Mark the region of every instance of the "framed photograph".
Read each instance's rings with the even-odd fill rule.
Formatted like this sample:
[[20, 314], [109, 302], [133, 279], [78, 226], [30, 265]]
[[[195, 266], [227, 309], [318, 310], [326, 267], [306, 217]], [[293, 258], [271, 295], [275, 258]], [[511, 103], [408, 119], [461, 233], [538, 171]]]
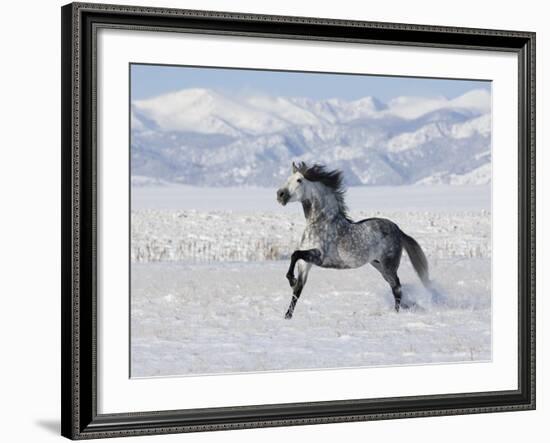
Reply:
[[62, 7], [62, 435], [78, 439], [535, 409], [535, 34], [526, 32], [75, 3]]

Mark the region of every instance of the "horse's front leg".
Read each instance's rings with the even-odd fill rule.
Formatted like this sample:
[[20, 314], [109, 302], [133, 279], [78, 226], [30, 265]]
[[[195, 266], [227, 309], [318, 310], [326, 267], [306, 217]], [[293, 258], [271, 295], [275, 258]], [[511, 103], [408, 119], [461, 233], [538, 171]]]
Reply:
[[312, 249], [308, 250], [297, 250], [292, 253], [291, 258], [290, 265], [286, 276], [292, 288], [298, 283], [294, 275], [294, 271], [297, 260], [303, 260], [307, 263], [314, 264], [320, 266], [322, 263], [322, 255], [320, 249]]
[[291, 301], [285, 316], [286, 319], [292, 319], [294, 309], [297, 302], [307, 281], [308, 274], [311, 268], [312, 264], [299, 261], [298, 264], [298, 274], [297, 281], [293, 289], [293, 293]]

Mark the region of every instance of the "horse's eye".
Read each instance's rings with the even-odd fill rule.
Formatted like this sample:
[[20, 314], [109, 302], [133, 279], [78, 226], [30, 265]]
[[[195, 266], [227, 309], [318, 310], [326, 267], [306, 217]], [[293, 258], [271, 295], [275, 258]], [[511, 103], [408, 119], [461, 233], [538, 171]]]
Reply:
[[302, 179], [297, 179], [298, 184], [299, 183], [302, 183]]

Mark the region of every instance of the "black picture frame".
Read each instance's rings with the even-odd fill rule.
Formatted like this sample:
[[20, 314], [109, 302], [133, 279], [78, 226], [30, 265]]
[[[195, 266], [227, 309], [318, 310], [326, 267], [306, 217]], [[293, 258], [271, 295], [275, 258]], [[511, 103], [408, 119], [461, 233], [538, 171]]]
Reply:
[[[62, 435], [72, 439], [95, 438], [323, 423], [524, 410], [535, 409], [535, 33], [511, 31], [262, 15], [95, 4], [73, 3], [62, 7], [61, 65], [62, 107], [62, 328]], [[519, 203], [518, 207], [519, 247], [517, 259], [519, 276], [518, 297], [518, 390], [509, 391], [475, 392], [394, 398], [345, 400], [320, 402], [108, 414], [97, 414], [97, 370], [96, 251], [97, 185], [96, 141], [95, 38], [98, 27], [154, 31], [191, 32], [362, 43], [503, 51], [517, 54], [519, 69], [519, 134], [517, 155], [519, 159]]]

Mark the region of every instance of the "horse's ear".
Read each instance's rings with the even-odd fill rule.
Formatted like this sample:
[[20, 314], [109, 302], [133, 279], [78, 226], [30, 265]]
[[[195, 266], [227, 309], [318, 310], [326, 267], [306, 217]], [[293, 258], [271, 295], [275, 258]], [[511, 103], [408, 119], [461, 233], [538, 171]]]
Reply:
[[297, 172], [298, 172], [298, 168], [294, 162], [292, 162], [292, 172], [293, 174]]

